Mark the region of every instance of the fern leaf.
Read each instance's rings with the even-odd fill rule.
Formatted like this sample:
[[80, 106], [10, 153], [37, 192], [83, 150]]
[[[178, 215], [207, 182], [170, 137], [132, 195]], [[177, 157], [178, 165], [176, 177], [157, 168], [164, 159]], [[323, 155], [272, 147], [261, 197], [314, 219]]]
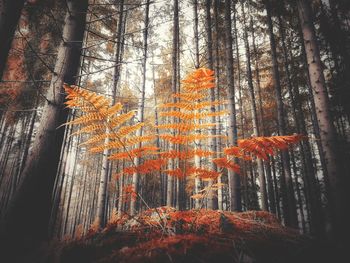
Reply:
[[123, 171], [124, 174], [131, 175], [135, 173], [142, 174], [148, 174], [157, 171], [161, 170], [162, 167], [167, 164], [166, 160], [162, 159], [150, 159], [152, 160], [147, 160], [142, 164], [138, 166], [135, 167], [135, 166], [125, 168]]
[[117, 103], [111, 107], [110, 106], [107, 110], [107, 116], [110, 117], [111, 117], [116, 114], [120, 111], [121, 111], [123, 107], [121, 103]]
[[98, 124], [92, 123], [94, 124], [88, 125], [75, 132], [70, 135], [71, 136], [83, 133], [101, 132], [105, 132], [105, 130], [106, 128], [104, 124]]
[[133, 132], [134, 132], [138, 130], [145, 125], [143, 124], [145, 123], [138, 123], [134, 125], [121, 127], [116, 134], [116, 137], [117, 135], [120, 139], [120, 137], [124, 137], [128, 135]]
[[122, 152], [113, 154], [107, 159], [114, 160], [129, 159], [130, 157], [132, 158], [139, 157], [150, 154], [156, 154], [156, 150], [157, 152], [159, 149], [159, 148], [152, 146], [146, 146], [144, 147], [138, 148], [131, 150], [127, 152]]
[[165, 173], [170, 176], [172, 176], [178, 178], [184, 178], [185, 176], [185, 175], [181, 169], [179, 168], [177, 168], [173, 170], [164, 170], [164, 174]]
[[192, 131], [198, 129], [203, 129], [216, 126], [216, 124], [214, 123], [196, 124], [198, 123], [171, 123], [167, 124], [163, 124], [155, 126], [155, 128], [162, 129], [172, 129], [176, 130], [180, 132]]
[[222, 174], [218, 172], [208, 169], [196, 167], [192, 167], [190, 168], [189, 168], [187, 173], [190, 174], [200, 177], [203, 180], [207, 180], [219, 178], [218, 177]]
[[83, 124], [85, 125], [89, 124], [103, 121], [104, 119], [99, 113], [93, 112], [94, 113], [89, 113], [75, 119], [71, 121], [66, 123], [65, 125], [79, 124]]
[[274, 155], [277, 150], [287, 150], [290, 145], [298, 143], [306, 137], [302, 135], [288, 135], [286, 136], [282, 136], [260, 137], [253, 137], [251, 138], [238, 140], [238, 145], [243, 151], [251, 153], [261, 159], [267, 160], [269, 155]]
[[224, 151], [225, 154], [228, 155], [234, 156], [245, 160], [248, 161], [252, 160], [252, 158], [248, 155], [245, 154], [243, 149], [237, 146], [232, 146], [234, 147], [225, 148]]
[[126, 147], [135, 145], [141, 142], [146, 142], [154, 139], [155, 136], [153, 135], [144, 135], [146, 136], [133, 137], [127, 138], [122, 139], [124, 140], [115, 140], [110, 142], [106, 144], [104, 144], [91, 148], [89, 151], [93, 153], [97, 153], [102, 152], [106, 149], [122, 149]]
[[176, 93], [172, 95], [173, 97], [182, 99], [186, 101], [192, 102], [200, 100], [204, 98], [205, 98], [205, 94], [198, 93], [194, 93], [188, 92], [190, 93]]
[[91, 137], [91, 138], [84, 142], [78, 145], [80, 146], [84, 145], [88, 145], [95, 144], [101, 141], [104, 141], [108, 136], [109, 138], [109, 134], [103, 133], [101, 134], [97, 134]]
[[236, 164], [232, 161], [229, 160], [225, 158], [217, 158], [212, 160], [218, 167], [221, 167], [229, 169], [234, 171], [234, 172], [239, 174], [240, 172], [240, 166]]
[[113, 128], [117, 127], [121, 125], [127, 121], [131, 119], [135, 116], [135, 111], [130, 111], [128, 112], [115, 117], [110, 120], [110, 123]]

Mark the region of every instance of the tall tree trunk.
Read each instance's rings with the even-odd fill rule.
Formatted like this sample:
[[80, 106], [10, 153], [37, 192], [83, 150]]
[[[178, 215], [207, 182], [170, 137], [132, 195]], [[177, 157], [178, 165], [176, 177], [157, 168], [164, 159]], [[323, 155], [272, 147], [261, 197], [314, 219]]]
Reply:
[[193, 0], [193, 6], [194, 24], [194, 31], [195, 55], [195, 67], [197, 70], [200, 66], [199, 53], [199, 42], [198, 25], [198, 0]]
[[[178, 0], [173, 1], [174, 6], [173, 21], [173, 32], [172, 63], [172, 92], [173, 94], [178, 92], [178, 70], [179, 38], [179, 9]], [[167, 187], [167, 206], [173, 206], [174, 190], [174, 177], [168, 174]], [[175, 168], [174, 160], [170, 159], [169, 162], [169, 169], [172, 170]], [[175, 150], [176, 146], [173, 143], [169, 143], [169, 150]], [[176, 124], [176, 118], [174, 117], [172, 121]], [[177, 102], [175, 98], [173, 98], [173, 102]]]
[[[310, 223], [311, 233], [315, 235], [320, 235], [322, 232], [322, 217], [319, 194], [316, 184], [315, 172], [313, 167], [313, 163], [311, 154], [309, 141], [300, 143], [301, 149], [300, 153], [302, 161], [302, 167], [305, 174], [303, 176], [306, 183], [305, 187], [305, 191], [307, 194], [307, 199], [310, 203], [310, 207], [311, 211], [310, 215], [311, 217]], [[281, 16], [278, 16], [279, 31], [281, 37], [283, 57], [288, 90], [290, 94], [290, 98], [292, 107], [293, 118], [295, 119], [296, 129], [298, 133], [307, 136], [306, 124], [299, 97], [299, 91], [297, 86], [293, 87], [289, 65], [287, 49], [286, 42], [286, 37], [283, 22]]]
[[[149, 15], [149, 10], [150, 0], [147, 0], [145, 11], [145, 16], [143, 38], [143, 56], [142, 65], [143, 71], [142, 75], [141, 94], [141, 98], [139, 98], [138, 113], [137, 117], [139, 122], [144, 122], [144, 112], [145, 96], [146, 74], [147, 67], [148, 45], [148, 37]], [[133, 174], [132, 181], [133, 190], [137, 193], [138, 189], [139, 179], [139, 175], [137, 172]], [[130, 210], [131, 215], [136, 215], [136, 199], [131, 197]], [[138, 137], [142, 136], [143, 132], [142, 126], [136, 133], [137, 138]], [[140, 158], [135, 156], [134, 163], [137, 167], [140, 163]], [[139, 148], [143, 147], [141, 141], [138, 146]]]
[[[226, 65], [227, 89], [228, 98], [229, 102], [228, 104], [229, 116], [228, 120], [229, 124], [228, 131], [228, 141], [230, 146], [237, 146], [237, 126], [236, 121], [235, 98], [235, 92], [233, 70], [232, 34], [231, 31], [231, 0], [225, 0], [225, 19], [224, 23], [225, 29], [225, 43]], [[242, 209], [241, 204], [241, 189], [240, 176], [236, 173], [229, 169], [228, 176], [228, 186], [229, 190], [230, 210], [233, 211], [239, 211]], [[234, 161], [237, 162], [237, 159]]]
[[[242, 12], [243, 18], [243, 25], [244, 39], [246, 58], [246, 65], [248, 85], [249, 90], [250, 100], [252, 119], [252, 123], [254, 136], [259, 136], [258, 123], [257, 108], [256, 106], [254, 90], [252, 73], [251, 66], [250, 48], [249, 46], [247, 29], [244, 5], [243, 1], [241, 1]], [[261, 159], [257, 157], [257, 168], [261, 198], [261, 207], [263, 211], [268, 211], [268, 201], [267, 196], [266, 181], [264, 171], [263, 163]]]
[[[219, 36], [219, 7], [220, 1], [218, 0], [214, 0], [214, 13], [215, 25], [214, 29], [216, 33], [215, 46], [215, 73], [216, 71], [215, 78], [215, 94], [216, 100], [220, 101], [220, 90], [219, 86], [220, 82], [219, 76], [220, 78], [220, 50], [219, 46], [220, 41]], [[218, 185], [217, 196], [217, 202], [218, 208], [219, 210], [223, 210], [223, 189], [221, 185], [222, 185], [222, 176], [219, 176], [217, 180]], [[216, 158], [220, 158], [221, 157], [220, 153], [222, 149], [222, 142], [220, 137], [219, 137], [217, 138], [216, 139]], [[219, 132], [221, 128], [221, 117], [217, 115], [216, 126], [216, 133], [220, 133]], [[219, 105], [218, 104], [216, 110], [219, 111], [221, 110], [221, 106]]]
[[332, 222], [336, 237], [341, 239], [346, 231], [346, 223], [345, 211], [347, 210], [344, 204], [344, 189], [342, 183], [341, 165], [337, 157], [336, 142], [336, 133], [332, 118], [325, 80], [323, 73], [322, 64], [314, 27], [311, 8], [308, 2], [304, 0], [297, 0], [300, 22], [302, 30], [308, 65], [310, 79], [310, 83], [312, 88], [316, 110], [317, 122], [319, 127], [320, 135], [330, 186], [330, 206], [332, 209]]
[[[70, 12], [67, 12], [63, 34], [64, 43], [62, 42], [59, 48], [55, 70], [47, 97], [48, 101], [44, 108], [40, 123], [32, 149], [21, 176], [23, 180], [11, 202], [1, 226], [1, 241], [5, 238], [7, 247], [15, 247], [17, 252], [19, 247], [27, 250], [27, 253], [40, 242], [46, 239], [48, 234], [48, 225], [51, 208], [51, 195], [55, 180], [63, 137], [64, 131], [64, 127], [56, 128], [67, 121], [68, 112], [63, 105], [65, 98], [63, 87], [63, 83], [74, 84], [80, 63], [80, 55], [83, 39], [88, 1], [83, 1], [66, 1]], [[27, 215], [24, 221], [23, 215]], [[2, 250], [5, 247], [1, 245]]]
[[[271, 14], [271, 7], [269, 1], [271, 0], [266, 0], [264, 1], [267, 13], [268, 30], [270, 41], [272, 64], [272, 72], [273, 82], [275, 90], [275, 96], [277, 104], [277, 108], [278, 128], [279, 135], [286, 135], [285, 114], [283, 104], [282, 95], [278, 65], [277, 55], [276, 44], [273, 31], [273, 26]], [[293, 188], [292, 175], [291, 175], [289, 155], [287, 151], [283, 151], [281, 155], [283, 166], [283, 171], [281, 176], [282, 198], [284, 219], [287, 226], [297, 227], [298, 225], [294, 192]]]
[[[199, 45], [198, 24], [198, 2], [199, 1], [195, 0], [193, 1], [194, 21], [194, 25], [195, 55], [195, 68], [198, 69], [200, 65], [199, 56]], [[199, 194], [201, 189], [201, 179], [196, 174], [194, 181], [195, 186], [194, 187], [194, 192], [195, 194]], [[201, 160], [200, 156], [196, 155], [195, 154], [194, 159], [195, 167], [200, 167], [201, 165]], [[195, 200], [194, 198], [194, 207], [195, 209], [199, 209], [201, 204], [201, 200], [196, 198]], [[196, 150], [200, 149], [201, 145], [200, 144], [200, 140], [195, 140], [195, 148]], [[195, 132], [196, 134], [200, 134], [200, 130], [198, 128]]]
[[16, 27], [17, 27], [25, 1], [26, 0], [0, 0], [0, 40], [1, 38], [0, 45], [0, 80], [2, 80], [3, 73], [6, 66], [8, 55], [12, 42]]
[[[213, 51], [212, 30], [211, 7], [211, 0], [206, 0], [206, 21], [205, 26], [206, 24], [207, 47], [207, 53], [208, 65], [209, 69], [213, 70], [214, 68]], [[208, 182], [208, 197], [207, 208], [212, 209], [216, 208], [216, 205], [214, 195], [214, 191], [212, 190], [212, 186], [215, 180], [211, 179]], [[210, 130], [211, 137], [208, 142], [209, 144], [209, 150], [214, 153], [216, 153], [216, 141], [215, 137], [216, 133], [216, 126], [213, 126]], [[210, 92], [210, 101], [213, 102], [215, 101], [215, 89], [211, 87]], [[214, 162], [210, 162], [210, 169], [214, 171], [216, 170], [216, 166]], [[215, 105], [211, 105], [210, 112], [214, 113], [216, 110]], [[216, 117], [212, 115], [211, 119], [211, 123], [216, 123]]]
[[[104, 227], [106, 223], [107, 197], [107, 190], [110, 167], [109, 168], [110, 164], [108, 159], [109, 155], [109, 149], [104, 149], [102, 157], [102, 167], [99, 184], [97, 204], [97, 216], [96, 220], [100, 227]], [[117, 35], [118, 41], [115, 49], [115, 58], [116, 64], [114, 68], [113, 84], [112, 97], [112, 105], [114, 105], [116, 101], [116, 97], [118, 93], [117, 90], [120, 73], [120, 62], [121, 51], [123, 43], [123, 38], [122, 34], [123, 32], [124, 2], [125, 1], [121, 0], [119, 4], [119, 13]], [[107, 137], [104, 143], [106, 146], [109, 142], [109, 137]], [[109, 130], [106, 130], [106, 134], [110, 132]]]

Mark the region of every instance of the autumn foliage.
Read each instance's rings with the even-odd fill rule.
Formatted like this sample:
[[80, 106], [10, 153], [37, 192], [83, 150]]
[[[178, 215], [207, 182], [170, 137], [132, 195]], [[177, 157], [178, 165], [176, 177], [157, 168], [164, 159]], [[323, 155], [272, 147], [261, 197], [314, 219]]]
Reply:
[[[167, 149], [160, 149], [154, 145], [155, 135], [146, 134], [136, 137], [135, 132], [146, 125], [134, 119], [135, 111], [124, 112], [122, 104], [118, 103], [111, 105], [109, 100], [103, 96], [76, 86], [64, 86], [67, 94], [67, 107], [80, 110], [81, 115], [65, 125], [79, 125], [79, 129], [72, 134], [79, 134], [84, 133], [89, 135], [88, 139], [80, 145], [87, 147], [91, 153], [101, 153], [109, 149], [109, 160], [113, 161], [124, 160], [127, 164], [120, 173], [129, 176], [136, 173], [143, 175], [158, 172], [180, 178], [199, 178], [204, 181], [209, 180], [215, 180], [227, 169], [232, 170], [236, 173], [240, 173], [240, 165], [233, 160], [238, 158], [242, 161], [251, 161], [257, 158], [267, 160], [269, 156], [275, 155], [279, 150], [286, 150], [293, 144], [300, 142], [305, 136], [299, 135], [260, 137], [254, 137], [238, 140], [238, 145], [225, 148], [221, 158], [216, 158], [220, 153], [209, 151], [203, 147], [210, 138], [219, 137], [226, 142], [225, 132], [221, 131], [216, 135], [211, 135], [209, 130], [217, 124], [210, 122], [212, 116], [227, 116], [228, 112], [224, 109], [219, 111], [211, 112], [210, 107], [220, 105], [225, 108], [226, 101], [207, 101], [210, 89], [214, 88], [214, 71], [204, 68], [200, 68], [188, 75], [182, 82], [182, 92], [173, 94], [174, 102], [157, 105], [161, 111], [159, 115], [164, 118], [164, 122], [148, 129], [156, 128], [160, 130], [159, 139], [174, 147]], [[197, 167], [193, 161], [196, 156], [207, 161], [202, 165]], [[195, 193], [192, 198], [203, 198], [208, 189], [204, 188], [200, 193]], [[218, 170], [210, 170], [208, 162], [214, 162]], [[141, 157], [142, 162], [136, 166], [133, 161], [135, 157]], [[171, 170], [167, 165], [170, 160], [175, 164]], [[214, 190], [224, 185], [213, 184]], [[136, 198], [136, 193], [132, 192], [133, 198]]]

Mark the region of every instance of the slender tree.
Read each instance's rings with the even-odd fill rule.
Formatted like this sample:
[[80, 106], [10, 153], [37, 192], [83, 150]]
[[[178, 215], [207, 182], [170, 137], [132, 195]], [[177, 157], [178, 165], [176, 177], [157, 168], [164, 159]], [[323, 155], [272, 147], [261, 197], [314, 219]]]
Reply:
[[[177, 94], [178, 88], [178, 65], [179, 43], [179, 7], [178, 0], [173, 1], [174, 6], [173, 19], [173, 35], [172, 58], [171, 63], [172, 65], [172, 92]], [[168, 175], [167, 188], [167, 206], [173, 206], [174, 191], [173, 186], [174, 188], [174, 179], [172, 175]], [[175, 166], [174, 160], [169, 160], [169, 170], [173, 170]], [[171, 150], [175, 150], [175, 145], [170, 142], [169, 149]], [[176, 118], [174, 117], [172, 122], [176, 123]], [[172, 99], [176, 102], [175, 98]]]
[[[235, 97], [235, 92], [233, 70], [233, 61], [232, 42], [233, 44], [231, 29], [231, 0], [225, 0], [225, 18], [224, 22], [225, 32], [225, 43], [226, 65], [227, 88], [228, 100], [229, 100], [228, 107], [229, 112], [228, 125], [228, 141], [231, 147], [237, 145], [237, 127], [236, 120]], [[231, 170], [229, 170], [228, 175], [228, 186], [229, 190], [230, 210], [233, 211], [241, 211], [241, 188], [240, 179], [239, 175]]]
[[337, 156], [337, 140], [336, 133], [331, 113], [328, 95], [320, 57], [320, 53], [314, 27], [312, 13], [309, 2], [304, 0], [297, 0], [300, 22], [302, 30], [307, 60], [310, 79], [310, 83], [312, 88], [316, 110], [317, 122], [319, 127], [320, 135], [326, 166], [330, 187], [330, 206], [332, 209], [332, 221], [334, 230], [338, 237], [341, 237], [344, 230], [346, 217], [345, 214], [346, 209], [344, 205], [344, 189], [342, 183], [342, 175], [340, 159]]
[[[212, 29], [211, 6], [211, 0], [206, 0], [206, 24], [207, 46], [207, 57], [209, 69], [213, 70], [214, 68], [213, 50]], [[208, 183], [209, 190], [208, 197], [208, 201], [207, 205], [208, 209], [215, 209], [215, 204], [214, 193], [212, 189], [211, 189], [214, 182], [212, 178]], [[216, 126], [213, 126], [210, 131], [211, 134], [211, 138], [209, 138], [209, 147], [210, 151], [215, 152], [217, 151], [216, 146], [216, 137], [215, 139], [216, 131]], [[214, 103], [215, 99], [215, 87], [210, 90], [210, 100], [213, 104], [210, 108], [210, 112], [215, 113], [216, 109]], [[211, 162], [211, 168], [214, 172], [216, 169], [215, 163]], [[216, 123], [216, 117], [212, 115], [211, 120], [212, 123]]]
[[[59, 160], [63, 137], [64, 128], [59, 126], [67, 121], [68, 111], [64, 106], [64, 96], [63, 83], [75, 84], [80, 61], [80, 55], [83, 39], [88, 1], [73, 1], [67, 1], [68, 10], [66, 15], [63, 33], [63, 40], [58, 51], [57, 60], [49, 91], [47, 95], [47, 100], [33, 146], [21, 175], [23, 179], [17, 190], [15, 195], [9, 206], [4, 219], [1, 223], [1, 249], [8, 247], [12, 248], [16, 247], [16, 251], [20, 248], [28, 252], [40, 242], [46, 239], [48, 234], [48, 225], [51, 208], [51, 196]], [[22, 220], [25, 213], [27, 220]], [[3, 243], [5, 237], [6, 243]]]
[[22, 10], [26, 1], [24, 0], [13, 1], [9, 0], [0, 0], [0, 40], [1, 38], [0, 45], [0, 81], [2, 78], [3, 74], [6, 64], [8, 55], [16, 28], [21, 15]]
[[[258, 123], [257, 107], [256, 106], [254, 88], [253, 83], [253, 79], [251, 65], [250, 49], [247, 30], [245, 10], [243, 1], [241, 1], [242, 13], [243, 17], [243, 21], [244, 29], [243, 27], [244, 37], [245, 48], [246, 60], [246, 65], [248, 85], [249, 91], [251, 108], [252, 120], [253, 130], [254, 136], [259, 136]], [[266, 181], [264, 171], [263, 162], [261, 159], [257, 159], [257, 168], [261, 197], [261, 204], [262, 210], [268, 211], [268, 202], [266, 185]]]
[[[267, 16], [268, 31], [270, 42], [271, 51], [272, 67], [272, 75], [273, 83], [275, 91], [275, 96], [277, 104], [277, 109], [278, 129], [279, 135], [285, 135], [286, 131], [285, 114], [282, 97], [282, 93], [279, 70], [278, 68], [277, 51], [275, 39], [273, 31], [273, 25], [271, 11], [271, 7], [270, 0], [265, 0], [264, 3], [266, 8]], [[288, 152], [284, 151], [281, 154], [283, 166], [283, 172], [281, 176], [282, 199], [283, 205], [283, 212], [286, 225], [294, 227], [298, 226], [295, 201], [290, 163], [289, 156]]]
[[[146, 70], [148, 50], [148, 36], [149, 16], [149, 12], [150, 0], [147, 0], [145, 10], [145, 17], [143, 37], [143, 56], [142, 65], [143, 71], [142, 76], [141, 93], [141, 97], [139, 98], [138, 113], [137, 117], [139, 122], [144, 122], [144, 111], [145, 97], [146, 75]], [[137, 172], [133, 174], [132, 182], [135, 193], [138, 191], [139, 176]], [[132, 197], [130, 207], [131, 216], [136, 213], [136, 199]], [[140, 158], [135, 156], [134, 163], [137, 167], [140, 163]], [[142, 136], [143, 132], [142, 126], [137, 132], [135, 136]], [[139, 144], [139, 148], [143, 147], [141, 141]]]

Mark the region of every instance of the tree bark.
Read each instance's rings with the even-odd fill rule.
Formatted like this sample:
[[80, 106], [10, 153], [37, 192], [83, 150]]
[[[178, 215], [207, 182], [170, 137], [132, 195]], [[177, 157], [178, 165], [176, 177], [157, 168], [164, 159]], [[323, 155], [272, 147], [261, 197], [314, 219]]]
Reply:
[[[28, 252], [42, 241], [46, 239], [48, 235], [48, 225], [51, 208], [51, 195], [55, 180], [63, 137], [64, 127], [56, 128], [67, 121], [68, 112], [63, 105], [65, 98], [63, 87], [63, 83], [74, 84], [80, 63], [80, 55], [85, 25], [85, 20], [88, 3], [88, 0], [84, 1], [66, 1], [70, 12], [67, 12], [63, 34], [63, 38], [66, 42], [62, 42], [59, 48], [55, 70], [47, 97], [48, 102], [45, 106], [41, 120], [32, 149], [21, 176], [23, 180], [11, 202], [1, 226], [2, 233], [1, 238], [5, 238], [6, 242], [7, 252], [11, 252], [11, 247], [18, 251], [19, 247]], [[25, 214], [25, 220], [22, 219]]]
[[[213, 70], [214, 68], [213, 51], [212, 30], [211, 7], [211, 0], [206, 0], [206, 25], [207, 47], [207, 55], [208, 65], [209, 69]], [[212, 186], [215, 180], [211, 179], [208, 182], [208, 197], [207, 208], [212, 209], [216, 208], [216, 204], [214, 196], [214, 191], [212, 190]], [[209, 148], [211, 152], [216, 153], [217, 149], [216, 148], [216, 141], [215, 137], [216, 133], [216, 126], [213, 126], [210, 130], [211, 137], [208, 142], [209, 144]], [[215, 101], [215, 89], [211, 87], [210, 92], [210, 101], [213, 102]], [[210, 169], [214, 171], [216, 170], [216, 166], [214, 162], [210, 162]], [[211, 105], [210, 112], [214, 113], [216, 110], [215, 105]], [[216, 123], [216, 117], [212, 115], [211, 119], [211, 123]]]
[[341, 164], [337, 155], [336, 144], [336, 133], [331, 113], [325, 80], [323, 73], [322, 64], [318, 45], [314, 27], [311, 8], [309, 2], [304, 0], [298, 0], [297, 2], [300, 22], [302, 30], [308, 65], [308, 69], [310, 78], [310, 83], [312, 88], [316, 110], [317, 122], [319, 127], [320, 135], [330, 186], [330, 206], [332, 210], [332, 219], [333, 229], [335, 236], [340, 242], [344, 236], [346, 226], [345, 222], [347, 217], [345, 215], [346, 208], [344, 205], [344, 190], [342, 182]]
[[15, 31], [19, 21], [23, 7], [24, 7], [25, 0], [0, 0], [0, 40], [1, 38], [0, 45], [0, 80], [2, 80], [3, 73], [5, 69], [8, 56], [11, 46]]
[[[145, 11], [145, 19], [144, 26], [145, 28], [143, 34], [143, 53], [144, 51], [142, 65], [143, 71], [142, 75], [141, 94], [141, 98], [139, 98], [138, 113], [137, 117], [139, 122], [144, 122], [144, 114], [145, 94], [146, 78], [148, 47], [148, 37], [149, 15], [149, 10], [150, 0], [147, 0]], [[139, 173], [134, 173], [132, 179], [132, 183], [133, 189], [137, 194], [138, 190], [139, 178]], [[130, 211], [131, 215], [136, 215], [136, 198], [131, 198]], [[136, 167], [140, 164], [140, 158], [135, 156], [134, 163]], [[137, 138], [138, 137], [142, 136], [143, 132], [142, 126], [136, 133]], [[142, 147], [142, 143], [139, 143], [138, 147], [140, 148]]]
[[[277, 55], [276, 44], [273, 31], [273, 26], [271, 12], [270, 0], [266, 0], [264, 1], [267, 13], [268, 30], [270, 41], [272, 64], [272, 72], [273, 82], [275, 90], [275, 95], [277, 106], [278, 129], [279, 135], [286, 135], [285, 119], [284, 115], [285, 115], [282, 97], [282, 93], [280, 81], [280, 77], [279, 73]], [[281, 154], [283, 165], [283, 171], [281, 177], [283, 212], [285, 223], [287, 226], [296, 227], [298, 226], [298, 222], [297, 218], [295, 200], [292, 178], [290, 167], [290, 161], [289, 155], [287, 151], [283, 151]]]
[[[228, 121], [229, 125], [228, 130], [228, 141], [230, 146], [237, 146], [237, 126], [236, 121], [235, 98], [235, 92], [233, 70], [232, 34], [231, 31], [231, 0], [225, 0], [225, 19], [224, 23], [225, 29], [225, 43], [226, 65], [227, 89], [228, 98], [229, 102], [228, 104], [229, 116]], [[233, 211], [239, 211], [242, 209], [241, 204], [241, 189], [240, 176], [236, 173], [229, 169], [228, 174], [228, 186], [229, 190], [230, 210]], [[237, 159], [234, 160], [237, 162]]]
[[[174, 6], [173, 21], [173, 37], [172, 58], [171, 62], [172, 66], [172, 92], [173, 94], [178, 92], [178, 68], [179, 34], [179, 9], [178, 0], [173, 1]], [[167, 183], [167, 206], [173, 206], [174, 190], [174, 177], [169, 175], [168, 174]], [[170, 159], [168, 165], [170, 170], [174, 170], [175, 166], [174, 160]], [[172, 143], [169, 143], [169, 150], [174, 150], [176, 146]], [[176, 123], [176, 118], [173, 118], [173, 123]], [[175, 98], [173, 98], [173, 102], [177, 102]]]
[[[243, 27], [244, 39], [246, 59], [246, 64], [247, 76], [249, 92], [251, 109], [252, 119], [253, 132], [253, 136], [259, 136], [258, 123], [257, 108], [256, 106], [254, 90], [252, 73], [251, 66], [250, 48], [249, 46], [247, 29], [244, 5], [243, 1], [241, 1], [242, 12], [243, 18]], [[263, 211], [268, 211], [268, 201], [267, 196], [266, 181], [264, 171], [263, 163], [261, 159], [257, 158], [256, 160], [257, 164], [257, 168], [261, 198], [261, 207]]]

